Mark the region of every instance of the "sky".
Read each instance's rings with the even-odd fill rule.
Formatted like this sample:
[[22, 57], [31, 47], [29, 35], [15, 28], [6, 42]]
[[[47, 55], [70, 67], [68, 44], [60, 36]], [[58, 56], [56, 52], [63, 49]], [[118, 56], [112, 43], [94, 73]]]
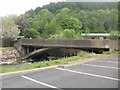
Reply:
[[25, 11], [27, 11], [31, 9], [35, 9], [37, 7], [42, 7], [42, 6], [50, 3], [51, 2], [65, 1], [69, 1], [67, 2], [72, 1], [81, 1], [79, 2], [86, 1], [109, 1], [107, 2], [112, 1], [120, 1], [118, 0], [1, 0], [0, 3], [0, 16], [5, 16], [13, 14], [19, 15], [25, 13]]
[[41, 6], [51, 3], [49, 2], [54, 2], [63, 1], [65, 0], [1, 0], [0, 3], [0, 16], [5, 16], [13, 14], [19, 15], [25, 13], [23, 12], [27, 11], [31, 9], [35, 9], [37, 7], [43, 7]]

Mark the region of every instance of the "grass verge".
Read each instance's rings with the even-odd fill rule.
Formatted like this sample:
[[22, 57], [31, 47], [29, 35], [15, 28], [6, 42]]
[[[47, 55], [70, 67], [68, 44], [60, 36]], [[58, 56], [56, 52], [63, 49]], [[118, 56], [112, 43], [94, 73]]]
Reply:
[[15, 47], [0, 47], [0, 50], [8, 50], [15, 49]]
[[106, 51], [102, 53], [106, 54], [120, 54], [120, 50], [116, 50], [112, 51]]
[[41, 61], [36, 63], [30, 64], [25, 64], [21, 66], [13, 66], [2, 68], [0, 68], [0, 73], [12, 72], [16, 71], [25, 70], [37, 68], [48, 66], [57, 65], [63, 64], [67, 64], [73, 61], [80, 61], [90, 58], [88, 59], [96, 57], [99, 55], [94, 55], [83, 53], [79, 54], [78, 56], [74, 56], [66, 58], [55, 60]]

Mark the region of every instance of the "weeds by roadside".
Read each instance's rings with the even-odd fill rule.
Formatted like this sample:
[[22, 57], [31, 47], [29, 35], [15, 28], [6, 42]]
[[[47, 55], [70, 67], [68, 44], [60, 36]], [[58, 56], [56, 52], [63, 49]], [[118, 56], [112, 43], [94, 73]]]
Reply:
[[120, 50], [117, 50], [113, 51], [106, 51], [102, 53], [106, 54], [120, 54]]

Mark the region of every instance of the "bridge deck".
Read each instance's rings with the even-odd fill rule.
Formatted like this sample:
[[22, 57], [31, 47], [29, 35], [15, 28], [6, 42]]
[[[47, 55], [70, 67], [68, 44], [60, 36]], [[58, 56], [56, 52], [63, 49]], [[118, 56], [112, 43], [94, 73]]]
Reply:
[[109, 48], [109, 44], [110, 40], [105, 39], [107, 40], [98, 40], [88, 39], [84, 40], [70, 39], [22, 39], [21, 41], [21, 45], [26, 46], [31, 46], [46, 47], [66, 47], [81, 48]]

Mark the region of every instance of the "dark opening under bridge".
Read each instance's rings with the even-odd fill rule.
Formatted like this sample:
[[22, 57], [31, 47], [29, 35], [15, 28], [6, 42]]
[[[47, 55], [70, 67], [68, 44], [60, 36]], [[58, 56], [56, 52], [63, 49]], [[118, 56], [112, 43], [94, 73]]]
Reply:
[[113, 50], [117, 50], [119, 49], [118, 45], [119, 47], [119, 40], [117, 39], [118, 40], [103, 39], [104, 40], [100, 39], [21, 39], [17, 41], [15, 45], [15, 46], [19, 52], [20, 52], [22, 57], [28, 58], [33, 56], [37, 54], [41, 54], [48, 51], [52, 49], [61, 48], [73, 48], [88, 49], [99, 49], [97, 50], [103, 49], [107, 49], [111, 51]]

